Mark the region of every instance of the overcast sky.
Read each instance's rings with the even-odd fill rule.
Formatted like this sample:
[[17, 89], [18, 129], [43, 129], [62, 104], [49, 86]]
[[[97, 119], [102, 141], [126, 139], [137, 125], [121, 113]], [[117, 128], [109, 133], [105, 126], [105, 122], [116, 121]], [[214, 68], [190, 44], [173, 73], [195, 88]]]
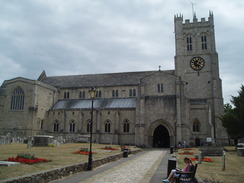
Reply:
[[223, 94], [225, 103], [229, 101], [231, 95], [236, 96], [244, 80], [244, 61], [243, 56], [244, 50], [244, 0], [132, 0], [0, 0], [0, 85], [5, 80], [11, 79], [19, 76], [36, 80], [44, 69], [48, 76], [83, 74], [90, 74], [135, 71], [158, 70], [158, 66], [161, 65], [162, 70], [174, 69], [175, 44], [174, 39], [174, 15], [183, 14], [184, 19], [192, 19], [192, 3], [198, 19], [209, 17], [209, 10], [213, 11], [214, 16], [216, 44], [219, 57], [220, 71], [223, 87]]

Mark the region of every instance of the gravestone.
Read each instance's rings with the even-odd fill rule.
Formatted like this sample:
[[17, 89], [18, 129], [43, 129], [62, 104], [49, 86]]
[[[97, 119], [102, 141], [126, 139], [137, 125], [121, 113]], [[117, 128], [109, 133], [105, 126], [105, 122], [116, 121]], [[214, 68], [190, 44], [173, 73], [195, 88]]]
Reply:
[[238, 148], [237, 149], [237, 155], [240, 156], [244, 156], [244, 147], [240, 148], [242, 147]]
[[77, 136], [75, 141], [78, 143], [88, 143], [90, 138], [90, 136], [88, 135], [81, 135]]
[[0, 161], [0, 166], [11, 166], [21, 164], [18, 162], [4, 161]]
[[35, 135], [34, 137], [33, 146], [48, 146], [48, 144], [53, 144], [53, 136], [43, 135]]
[[29, 150], [32, 146], [32, 137], [30, 135], [27, 140], [27, 147]]
[[204, 146], [206, 147], [200, 147], [199, 150], [200, 152], [201, 150], [202, 156], [222, 156], [222, 155], [224, 148], [221, 146]]

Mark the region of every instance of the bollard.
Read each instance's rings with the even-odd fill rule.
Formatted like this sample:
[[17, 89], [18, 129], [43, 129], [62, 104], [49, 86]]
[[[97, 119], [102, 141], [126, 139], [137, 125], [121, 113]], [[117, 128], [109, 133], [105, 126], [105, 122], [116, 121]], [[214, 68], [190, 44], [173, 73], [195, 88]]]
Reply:
[[171, 146], [170, 149], [170, 154], [173, 154], [174, 150], [173, 152], [173, 146]]
[[202, 153], [203, 152], [199, 151], [198, 160], [198, 164], [201, 164], [202, 162]]
[[128, 148], [124, 148], [123, 151], [123, 157], [127, 158], [128, 156], [128, 150], [129, 152]]
[[172, 169], [176, 169], [176, 162], [177, 162], [176, 158], [172, 158], [168, 160], [168, 170], [167, 175], [168, 177]]
[[222, 156], [222, 171], [226, 170], [225, 169], [225, 151], [223, 151]]

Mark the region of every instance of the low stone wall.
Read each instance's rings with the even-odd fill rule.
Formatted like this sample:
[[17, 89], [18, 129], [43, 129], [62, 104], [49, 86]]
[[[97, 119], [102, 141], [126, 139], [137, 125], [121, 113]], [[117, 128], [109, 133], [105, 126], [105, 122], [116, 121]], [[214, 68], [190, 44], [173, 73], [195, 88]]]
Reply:
[[[80, 163], [66, 166], [59, 168], [49, 170], [36, 173], [30, 174], [23, 176], [13, 178], [0, 181], [0, 183], [24, 183], [28, 182], [35, 183], [44, 183], [59, 179], [62, 179], [60, 178], [68, 176], [72, 174], [73, 174], [87, 170], [87, 162], [85, 163]], [[109, 162], [116, 161], [121, 158], [123, 157], [123, 152], [117, 154], [103, 158], [94, 160], [93, 163], [93, 168], [95, 168], [101, 165], [105, 164]], [[131, 154], [135, 154], [142, 151], [141, 149], [137, 149], [139, 150], [130, 151]]]

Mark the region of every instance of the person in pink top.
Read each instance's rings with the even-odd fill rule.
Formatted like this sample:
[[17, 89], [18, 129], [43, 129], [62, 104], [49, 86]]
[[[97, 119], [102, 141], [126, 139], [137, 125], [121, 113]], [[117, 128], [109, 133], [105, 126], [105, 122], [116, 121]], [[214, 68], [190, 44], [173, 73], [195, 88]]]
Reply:
[[[187, 156], [186, 158], [185, 156], [184, 161], [186, 164], [186, 166], [183, 170], [179, 169], [175, 169], [171, 170], [171, 172], [168, 177], [169, 178], [167, 178], [161, 181], [165, 183], [171, 183], [169, 182], [175, 183], [175, 178], [179, 176], [180, 175], [176, 172], [182, 172], [180, 171], [187, 172], [188, 172], [190, 168], [191, 165], [192, 167], [192, 163], [191, 161]], [[181, 177], [187, 177], [187, 175], [181, 175]]]

